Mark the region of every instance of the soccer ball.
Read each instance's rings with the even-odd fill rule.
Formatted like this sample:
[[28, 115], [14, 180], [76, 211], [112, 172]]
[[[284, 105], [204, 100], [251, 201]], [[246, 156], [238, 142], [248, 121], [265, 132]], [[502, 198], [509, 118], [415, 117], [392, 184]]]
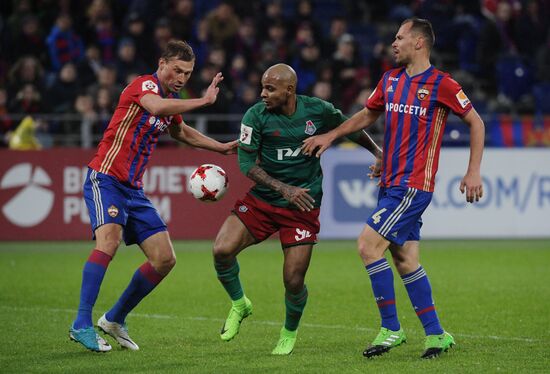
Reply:
[[226, 192], [228, 187], [228, 178], [224, 170], [219, 166], [211, 164], [203, 164], [196, 169], [191, 175], [189, 183], [191, 194], [197, 199], [206, 202], [214, 202], [220, 200]]

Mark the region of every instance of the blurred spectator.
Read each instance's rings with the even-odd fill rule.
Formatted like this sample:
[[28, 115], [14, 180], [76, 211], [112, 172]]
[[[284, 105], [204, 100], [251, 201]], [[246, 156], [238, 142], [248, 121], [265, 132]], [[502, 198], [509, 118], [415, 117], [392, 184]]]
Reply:
[[514, 29], [512, 17], [512, 6], [506, 1], [499, 1], [496, 8], [496, 12], [493, 19], [487, 18], [485, 24], [480, 33], [477, 54], [477, 60], [480, 67], [480, 76], [486, 80], [489, 89], [494, 93], [496, 86], [494, 68], [500, 55], [505, 54], [515, 54], [517, 51], [515, 40]]
[[108, 88], [102, 87], [97, 92], [95, 98], [95, 109], [97, 113], [98, 127], [100, 134], [104, 132], [108, 125], [111, 118], [113, 112], [116, 106], [110, 91]]
[[328, 36], [324, 40], [322, 47], [322, 53], [323, 57], [328, 58], [332, 57], [332, 56], [336, 50], [337, 44], [342, 35], [348, 32], [348, 25], [346, 19], [342, 17], [336, 17], [331, 20], [330, 28]]
[[44, 75], [44, 71], [38, 60], [34, 57], [30, 56], [26, 56], [17, 60], [8, 73], [8, 86], [7, 84], [8, 95], [11, 97], [15, 96], [18, 91], [26, 84], [33, 84], [38, 92], [41, 94], [44, 88], [43, 83]]
[[59, 71], [63, 65], [69, 62], [77, 62], [84, 57], [84, 45], [79, 35], [76, 34], [72, 29], [72, 22], [71, 17], [67, 14], [61, 14], [58, 17], [46, 41], [49, 51], [52, 68], [56, 71]]
[[290, 49], [288, 44], [286, 30], [282, 22], [276, 22], [268, 26], [268, 36], [267, 41], [274, 49], [275, 54], [274, 58], [280, 62], [287, 62], [289, 57]]
[[208, 25], [206, 20], [202, 18], [198, 23], [195, 36], [191, 44], [195, 55], [195, 63], [198, 67], [202, 67], [206, 60], [208, 53], [210, 49], [210, 45], [208, 41]]
[[222, 47], [227, 47], [231, 45], [237, 33], [239, 25], [239, 19], [235, 13], [230, 1], [223, 1], [205, 17], [208, 31], [208, 40], [212, 45]]
[[94, 20], [94, 23], [91, 25], [93, 36], [91, 41], [99, 47], [102, 63], [107, 64], [115, 63], [116, 53], [116, 33], [113, 26], [113, 20], [111, 15], [107, 14]]
[[10, 112], [15, 113], [28, 113], [26, 114], [42, 113], [44, 109], [43, 101], [42, 96], [39, 90], [31, 83], [28, 83], [23, 85], [20, 89], [15, 95], [9, 106]]
[[94, 103], [93, 98], [89, 95], [79, 95], [75, 101], [75, 109], [78, 114], [80, 114], [82, 119], [80, 123], [81, 143], [81, 147], [86, 148], [90, 148], [95, 145], [94, 140], [94, 134], [99, 134], [99, 129], [95, 125], [98, 116], [94, 109]]
[[541, 81], [546, 82], [550, 82], [550, 31], [547, 37], [546, 43], [540, 47], [535, 57], [536, 71], [537, 78]]
[[52, 86], [49, 88], [47, 97], [49, 109], [55, 113], [61, 113], [70, 112], [75, 98], [80, 91], [80, 86], [77, 77], [76, 68], [73, 63], [66, 63], [61, 69]]
[[87, 47], [86, 50], [85, 58], [80, 61], [76, 64], [78, 80], [82, 86], [87, 87], [91, 85], [96, 82], [98, 78], [99, 72], [102, 66], [101, 61], [100, 50], [96, 45], [92, 44]]
[[332, 100], [332, 86], [330, 82], [323, 81], [319, 81], [314, 84], [312, 89], [311, 92], [311, 96], [313, 96], [321, 99], [327, 101], [331, 102]]
[[298, 77], [299, 77], [296, 89], [298, 94], [306, 94], [315, 83], [317, 79], [316, 73], [320, 55], [320, 51], [319, 46], [312, 41], [303, 44], [299, 52], [299, 56], [291, 63], [296, 72]]
[[92, 97], [96, 97], [98, 92], [101, 88], [106, 88], [110, 93], [110, 97], [118, 97], [122, 91], [123, 87], [117, 83], [116, 74], [116, 70], [114, 66], [110, 65], [105, 65], [107, 66], [102, 66], [99, 72], [97, 82], [88, 88], [88, 92]]
[[153, 38], [155, 38], [153, 42], [155, 46], [155, 61], [158, 61], [161, 55], [162, 51], [164, 51], [168, 43], [173, 37], [172, 32], [169, 26], [168, 20], [165, 18], [160, 18], [157, 22], [155, 26]]
[[304, 24], [308, 24], [311, 29], [316, 40], [320, 40], [322, 36], [321, 28], [318, 21], [315, 18], [313, 14], [313, 10], [314, 5], [311, 0], [298, 0], [296, 4], [296, 15], [294, 19], [293, 32], [295, 32], [300, 26]]
[[147, 31], [147, 26], [144, 20], [136, 11], [128, 15], [126, 29], [123, 33], [123, 37], [131, 39], [136, 47], [136, 57], [145, 63], [149, 70], [152, 70], [157, 63], [153, 41], [153, 39]]
[[260, 46], [260, 42], [257, 36], [256, 29], [253, 20], [250, 18], [246, 18], [239, 24], [238, 34], [235, 39], [235, 44], [233, 48], [235, 54], [241, 54], [246, 58], [248, 65], [254, 65], [258, 61], [259, 57]]
[[334, 91], [339, 92], [342, 108], [345, 111], [350, 103], [349, 101], [353, 97], [352, 88], [358, 82], [356, 82], [358, 70], [362, 65], [356, 53], [354, 37], [350, 34], [344, 34], [339, 40], [336, 51], [333, 56], [332, 61], [332, 68], [334, 72], [334, 80], [333, 78]]
[[116, 60], [117, 82], [124, 86], [127, 80], [127, 75], [134, 73], [141, 75], [149, 72], [145, 63], [136, 57], [136, 47], [131, 39], [125, 38], [120, 40], [118, 48], [118, 59]]
[[182, 40], [188, 41], [192, 38], [195, 18], [194, 11], [194, 4], [193, 0], [171, 0], [171, 7], [168, 13], [170, 27], [175, 38]]
[[35, 57], [43, 64], [47, 62], [47, 57], [45, 45], [45, 38], [40, 27], [39, 19], [33, 15], [26, 15], [21, 21], [21, 27], [20, 32], [13, 36], [10, 51], [12, 55], [12, 62], [26, 55]]
[[239, 92], [242, 88], [246, 81], [246, 76], [248, 68], [247, 62], [243, 55], [238, 54], [233, 57], [230, 68], [229, 73], [225, 78], [226, 83], [231, 87], [233, 92]]
[[529, 57], [534, 56], [540, 46], [545, 43], [549, 28], [549, 20], [545, 16], [537, 0], [527, 0], [522, 9], [521, 15], [517, 21], [517, 29], [516, 33], [517, 37], [521, 39], [517, 44], [519, 50], [524, 56]]

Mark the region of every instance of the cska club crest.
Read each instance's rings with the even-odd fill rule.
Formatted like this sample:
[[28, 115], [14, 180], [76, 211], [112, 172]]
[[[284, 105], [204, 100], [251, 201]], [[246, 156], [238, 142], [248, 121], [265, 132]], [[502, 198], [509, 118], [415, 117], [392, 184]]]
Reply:
[[306, 122], [305, 133], [309, 135], [313, 135], [316, 131], [317, 130], [314, 124], [311, 120], [307, 120]]
[[430, 93], [430, 91], [425, 88], [419, 88], [417, 92], [417, 98], [420, 100], [424, 100]]
[[113, 205], [111, 205], [108, 209], [108, 214], [113, 218], [114, 218], [118, 215], [119, 211], [117, 207]]

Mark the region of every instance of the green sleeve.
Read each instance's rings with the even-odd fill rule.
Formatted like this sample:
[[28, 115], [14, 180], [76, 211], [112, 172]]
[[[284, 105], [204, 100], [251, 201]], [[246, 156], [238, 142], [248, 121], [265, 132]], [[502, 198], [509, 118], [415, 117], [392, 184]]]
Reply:
[[[324, 102], [325, 112], [325, 119], [329, 125], [331, 129], [336, 128], [341, 124], [349, 118], [343, 114], [340, 110], [334, 107], [334, 105], [328, 102]], [[346, 138], [356, 143], [360, 144], [359, 142], [362, 135], [361, 129], [358, 131], [350, 134], [346, 136]]]
[[252, 167], [256, 165], [257, 153], [257, 151], [249, 151], [240, 147], [238, 149], [238, 160], [240, 169], [244, 175], [248, 176], [248, 173]]
[[241, 128], [239, 140], [239, 147], [249, 151], [255, 151], [260, 148], [261, 140], [261, 133], [260, 122], [252, 107], [244, 114], [241, 124]]

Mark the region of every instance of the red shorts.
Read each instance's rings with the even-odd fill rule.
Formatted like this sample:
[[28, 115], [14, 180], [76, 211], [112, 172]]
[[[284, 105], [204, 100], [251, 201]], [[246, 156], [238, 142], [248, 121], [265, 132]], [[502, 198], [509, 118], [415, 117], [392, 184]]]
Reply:
[[243, 223], [257, 242], [261, 242], [278, 231], [281, 243], [283, 248], [293, 246], [305, 244], [315, 244], [317, 241], [317, 235], [320, 229], [319, 214], [321, 209], [317, 208], [309, 212], [303, 212], [298, 210], [274, 206], [267, 203], [259, 199], [249, 193], [241, 200], [237, 200], [233, 212]]

